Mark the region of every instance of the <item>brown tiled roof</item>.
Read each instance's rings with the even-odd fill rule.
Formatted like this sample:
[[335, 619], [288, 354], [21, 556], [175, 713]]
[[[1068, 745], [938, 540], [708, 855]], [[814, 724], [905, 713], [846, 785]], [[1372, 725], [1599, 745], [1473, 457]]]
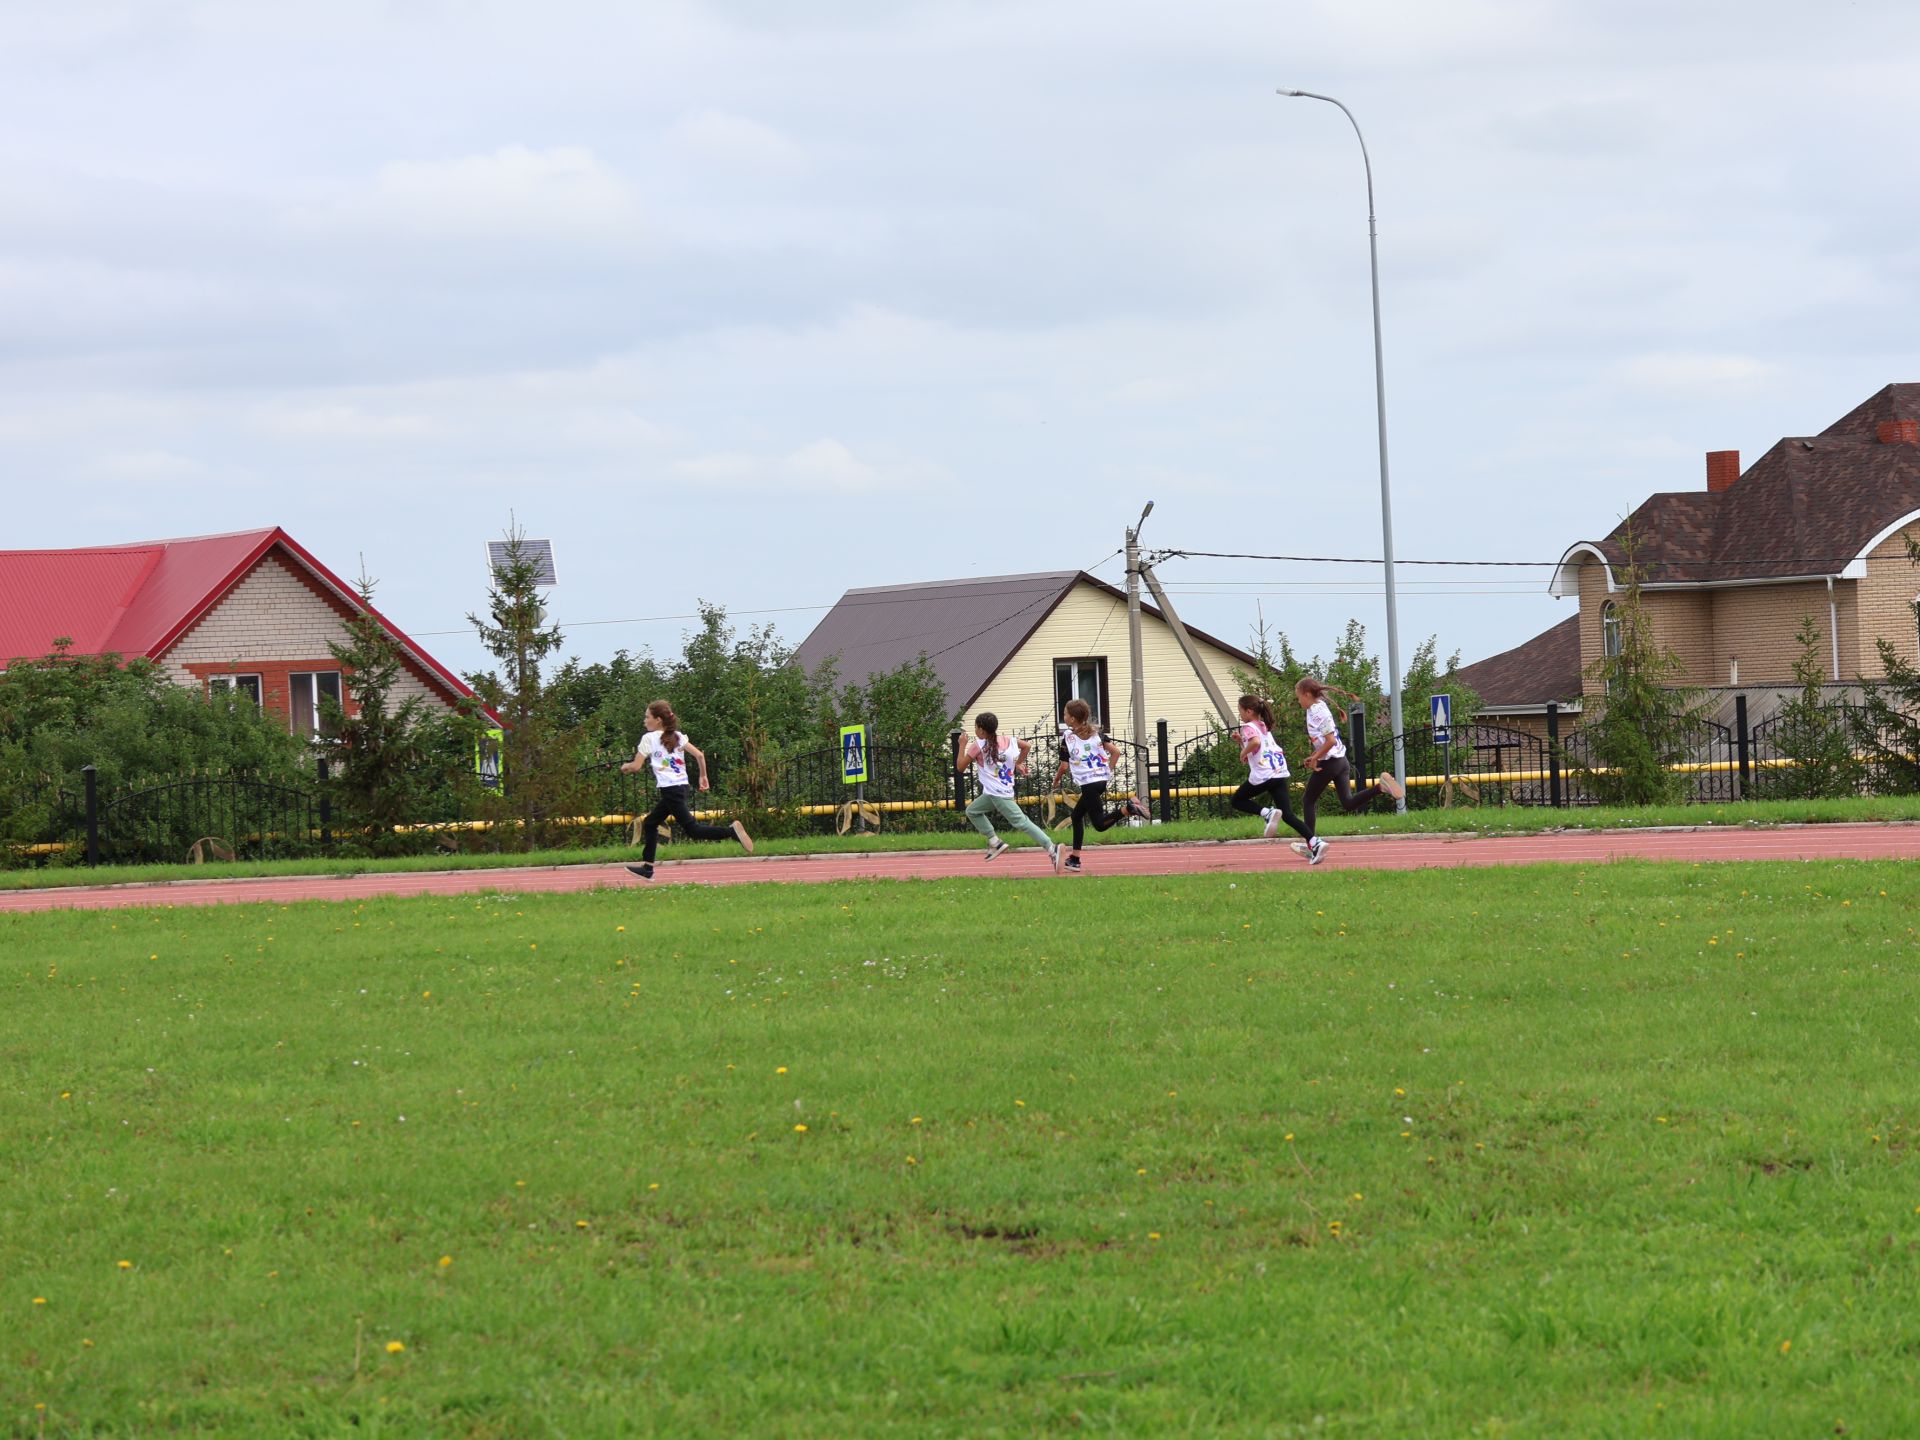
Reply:
[[1878, 533], [1920, 508], [1920, 446], [1878, 442], [1881, 422], [1920, 419], [1920, 383], [1887, 386], [1817, 436], [1781, 440], [1725, 490], [1663, 493], [1652, 496], [1606, 539], [1593, 543], [1616, 569], [1626, 561], [1620, 538], [1630, 525], [1636, 539], [1643, 580], [1650, 584], [1701, 583], [1839, 574]]
[[[854, 683], [913, 662], [924, 654], [945, 687], [948, 704], [957, 712], [970, 704], [1075, 585], [1084, 582], [1111, 595], [1116, 600], [1115, 645], [1124, 647], [1126, 631], [1124, 592], [1083, 571], [1064, 571], [849, 589], [799, 646], [796, 659], [808, 670], [836, 656], [841, 680]], [[1251, 668], [1253, 657], [1189, 625], [1193, 638], [1218, 648]], [[1143, 602], [1143, 614], [1161, 620], [1159, 609]]]
[[1503, 706], [1534, 705], [1567, 700], [1581, 694], [1582, 680], [1578, 627], [1580, 617], [1576, 614], [1516, 647], [1461, 668], [1457, 677], [1480, 695], [1484, 709], [1497, 710]]

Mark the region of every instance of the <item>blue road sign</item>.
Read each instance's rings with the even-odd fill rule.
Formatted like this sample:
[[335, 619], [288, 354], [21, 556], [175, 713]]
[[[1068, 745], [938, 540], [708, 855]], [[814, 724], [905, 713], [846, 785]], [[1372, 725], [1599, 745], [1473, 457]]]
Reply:
[[1430, 707], [1433, 743], [1438, 746], [1450, 746], [1451, 714], [1451, 695], [1446, 693], [1437, 693], [1430, 696]]
[[843, 760], [843, 784], [863, 784], [868, 778], [868, 757], [867, 730], [864, 725], [841, 726], [840, 732]]

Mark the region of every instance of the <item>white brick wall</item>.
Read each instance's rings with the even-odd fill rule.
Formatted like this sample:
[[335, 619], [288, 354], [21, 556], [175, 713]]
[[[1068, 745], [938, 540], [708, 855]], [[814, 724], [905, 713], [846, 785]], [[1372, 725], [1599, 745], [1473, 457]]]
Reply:
[[[276, 554], [269, 554], [162, 657], [161, 664], [174, 681], [197, 688], [202, 682], [186, 668], [190, 664], [229, 666], [244, 671], [250, 662], [321, 661], [330, 664], [328, 644], [346, 644], [348, 637], [343, 619], [332, 606], [320, 597]], [[409, 670], [403, 670], [393, 690], [396, 704], [417, 696], [441, 705], [449, 704], [442, 692], [425, 684]]]

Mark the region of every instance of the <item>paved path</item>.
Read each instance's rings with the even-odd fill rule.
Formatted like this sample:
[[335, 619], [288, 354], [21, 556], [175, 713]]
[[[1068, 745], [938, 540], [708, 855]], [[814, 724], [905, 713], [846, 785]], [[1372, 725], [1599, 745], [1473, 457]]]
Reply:
[[[676, 884], [809, 883], [852, 879], [1053, 878], [1040, 853], [1023, 846], [988, 864], [979, 850], [781, 856], [664, 862], [653, 882], [638, 881], [616, 863], [556, 867], [194, 881], [0, 892], [0, 913], [54, 909], [360, 899], [372, 897], [467, 894], [490, 891], [569, 893], [609, 887]], [[1414, 835], [1332, 840], [1322, 870], [1358, 869], [1393, 870], [1548, 863], [1589, 864], [1622, 859], [1685, 861], [1883, 859], [1920, 860], [1920, 824], [1835, 824], [1761, 829], [1569, 832], [1513, 837]], [[1098, 845], [1085, 853], [1088, 874], [1141, 876], [1309, 870], [1285, 843], [1257, 842]]]

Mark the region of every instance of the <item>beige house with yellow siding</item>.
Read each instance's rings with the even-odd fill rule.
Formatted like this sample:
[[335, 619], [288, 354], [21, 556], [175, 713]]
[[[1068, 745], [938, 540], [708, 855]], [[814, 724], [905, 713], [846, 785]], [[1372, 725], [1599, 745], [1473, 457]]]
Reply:
[[[1127, 738], [1134, 728], [1130, 707], [1131, 659], [1126, 600], [1123, 591], [1080, 570], [850, 589], [801, 644], [797, 659], [809, 670], [832, 658], [843, 680], [861, 681], [925, 657], [944, 685], [950, 710], [965, 717], [992, 710], [1007, 733], [1032, 734], [1051, 730], [1069, 699], [1084, 698], [1109, 732]], [[1143, 604], [1142, 643], [1148, 734], [1162, 718], [1176, 734], [1210, 729], [1221, 720], [1158, 608]], [[1253, 668], [1252, 656], [1190, 626], [1188, 630], [1220, 688], [1231, 697], [1239, 692], [1233, 670]]]
[[1908, 541], [1920, 541], [1920, 384], [1888, 385], [1818, 435], [1782, 439], [1743, 473], [1737, 451], [1708, 452], [1705, 490], [1657, 493], [1603, 539], [1577, 542], [1563, 554], [1548, 588], [1555, 597], [1578, 600], [1578, 618], [1465, 671], [1495, 680], [1482, 713], [1492, 720], [1509, 711], [1515, 718], [1599, 692], [1594, 666], [1618, 645], [1617, 599], [1630, 564], [1639, 572], [1642, 602], [1656, 641], [1680, 658], [1683, 685], [1731, 690], [1791, 686], [1803, 622], [1813, 621], [1826, 682], [1843, 685], [1882, 677], [1881, 642], [1907, 664], [1920, 664], [1920, 568], [1909, 559]]

